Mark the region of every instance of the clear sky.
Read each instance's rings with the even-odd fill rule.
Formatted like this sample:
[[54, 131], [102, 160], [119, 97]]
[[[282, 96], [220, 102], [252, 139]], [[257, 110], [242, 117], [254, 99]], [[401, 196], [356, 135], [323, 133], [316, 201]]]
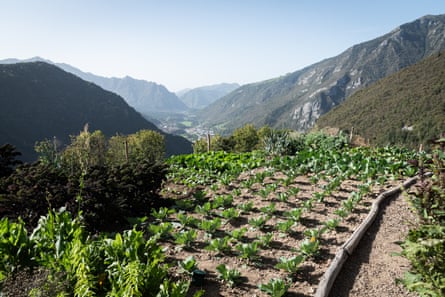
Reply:
[[144, 0], [0, 0], [0, 59], [13, 58], [24, 59], [39, 56], [56, 62], [67, 63], [82, 70], [105, 76], [122, 77], [126, 75], [162, 84], [172, 91], [225, 82], [237, 82], [241, 84], [269, 79], [295, 71], [319, 61], [339, 54], [352, 45], [375, 38], [388, 32], [400, 25], [428, 14], [445, 14], [445, 0], [375, 0], [371, 1], [325, 0]]

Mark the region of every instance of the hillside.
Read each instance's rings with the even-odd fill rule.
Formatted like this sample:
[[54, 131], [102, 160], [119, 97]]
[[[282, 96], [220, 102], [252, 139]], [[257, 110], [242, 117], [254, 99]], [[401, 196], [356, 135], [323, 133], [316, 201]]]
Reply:
[[[23, 154], [24, 160], [29, 161], [34, 160], [36, 156], [33, 148], [36, 141], [55, 137], [65, 143], [69, 142], [69, 135], [77, 135], [82, 129], [87, 122], [91, 130], [102, 130], [108, 137], [119, 133], [126, 134], [133, 133], [141, 129], [149, 129], [159, 131], [156, 126], [146, 120], [119, 96], [83, 80], [72, 74], [66, 72], [55, 66], [42, 62], [0, 65], [0, 125], [0, 143], [10, 143], [16, 146]], [[191, 152], [191, 144], [183, 138], [166, 134], [167, 155]]]
[[208, 128], [217, 128], [230, 131], [247, 123], [252, 123], [257, 126], [268, 125], [278, 128], [291, 128], [301, 131], [305, 131], [313, 126], [318, 117], [340, 103], [346, 98], [358, 90], [369, 85], [382, 78], [396, 72], [405, 67], [413, 64], [445, 48], [445, 14], [436, 16], [426, 16], [401, 26], [386, 34], [370, 41], [353, 46], [337, 56], [325, 60], [284, 76], [257, 83], [242, 86], [200, 112], [201, 119]]
[[188, 109], [186, 105], [173, 93], [168, 90], [167, 88], [160, 84], [143, 80], [140, 80], [127, 76], [123, 78], [110, 78], [97, 75], [88, 72], [84, 72], [77, 68], [64, 63], [57, 63], [38, 57], [25, 60], [11, 59], [1, 60], [0, 64], [7, 64], [25, 62], [44, 62], [58, 66], [65, 71], [73, 74], [87, 81], [92, 82], [106, 90], [110, 91], [119, 95], [124, 98], [127, 103], [148, 118], [151, 113], [164, 112], [182, 112]]
[[199, 109], [207, 107], [208, 105], [212, 103], [231, 92], [239, 87], [239, 84], [235, 83], [221, 83], [223, 84], [210, 85], [178, 92], [177, 95], [181, 101], [185, 103], [189, 108], [195, 109]]
[[357, 92], [348, 98], [340, 105], [318, 119], [316, 123], [318, 128], [331, 127], [337, 127], [344, 130], [349, 130], [354, 126], [354, 132], [365, 138], [375, 145], [406, 145], [412, 148], [418, 148], [420, 143], [426, 144], [431, 139], [444, 132], [445, 126], [445, 53], [440, 53], [427, 58], [416, 64], [406, 68], [395, 74], [381, 80], [369, 87]]

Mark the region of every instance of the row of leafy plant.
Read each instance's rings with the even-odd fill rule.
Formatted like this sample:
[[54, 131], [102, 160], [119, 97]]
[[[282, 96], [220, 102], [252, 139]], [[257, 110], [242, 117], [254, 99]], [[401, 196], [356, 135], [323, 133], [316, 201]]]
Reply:
[[[276, 268], [288, 272], [290, 280], [295, 276], [302, 264], [318, 254], [323, 235], [329, 231], [334, 231], [339, 225], [357, 206], [373, 185], [386, 183], [389, 179], [415, 175], [416, 169], [407, 162], [416, 155], [410, 151], [397, 148], [346, 148], [330, 149], [314, 145], [306, 147], [293, 156], [268, 156], [264, 154], [246, 153], [241, 167], [237, 167], [236, 162], [229, 162], [233, 166], [225, 166], [224, 160], [241, 158], [237, 155], [222, 152], [182, 156], [172, 161], [171, 165], [174, 170], [170, 176], [177, 183], [183, 184], [189, 193], [190, 199], [180, 199], [176, 201], [176, 209], [166, 209], [151, 215], [158, 221], [151, 224], [151, 232], [161, 234], [163, 240], [172, 241], [186, 249], [195, 246], [199, 236], [204, 232], [205, 249], [212, 251], [219, 255], [231, 256], [235, 255], [247, 261], [256, 261], [262, 249], [268, 249], [274, 233], [293, 235], [295, 226], [301, 223], [300, 218], [305, 213], [309, 216], [316, 203], [323, 204], [326, 198], [332, 195], [341, 188], [342, 182], [351, 178], [358, 182], [357, 191], [350, 193], [349, 197], [342, 202], [331, 218], [323, 222], [318, 228], [306, 228], [303, 239], [294, 251], [294, 256], [276, 259]], [[290, 208], [284, 212], [275, 209], [277, 202], [288, 202], [290, 198], [294, 201], [300, 189], [295, 185], [295, 177], [306, 174], [313, 186], [320, 185], [320, 191], [315, 192], [310, 199], [305, 199], [298, 207]], [[282, 279], [271, 279], [269, 283], [259, 284], [260, 288], [274, 296], [279, 296], [288, 289], [290, 282]], [[236, 269], [220, 264], [217, 269], [221, 279], [233, 287], [241, 278], [241, 273]], [[246, 190], [260, 197], [264, 201], [271, 201], [268, 205], [259, 209], [250, 201], [233, 205], [234, 200], [246, 194]], [[247, 226], [222, 232], [221, 228], [247, 214], [253, 215], [256, 211], [261, 213], [247, 221]], [[255, 239], [245, 237], [245, 233], [252, 229], [263, 230], [263, 234]], [[280, 171], [283, 175], [279, 180], [267, 181]], [[230, 190], [232, 194], [220, 195], [216, 194], [222, 189]], [[245, 175], [247, 169], [248, 176], [236, 181], [241, 171]], [[273, 216], [275, 221], [273, 226], [267, 223]], [[206, 192], [196, 185], [206, 186]], [[261, 166], [265, 170], [253, 170]]]

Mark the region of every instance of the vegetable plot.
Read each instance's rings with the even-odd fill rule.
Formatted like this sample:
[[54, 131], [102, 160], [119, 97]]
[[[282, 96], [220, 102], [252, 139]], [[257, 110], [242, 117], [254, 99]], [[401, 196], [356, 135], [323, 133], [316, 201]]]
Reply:
[[[410, 152], [393, 148], [372, 149], [368, 148], [354, 148], [340, 151], [330, 150], [304, 150], [292, 157], [288, 156], [269, 158], [259, 153], [247, 153], [240, 155], [217, 153], [176, 157], [170, 160], [172, 168], [171, 183], [166, 184], [163, 195], [176, 199], [175, 213], [168, 216], [163, 222], [176, 225], [170, 238], [192, 231], [196, 231], [196, 237], [185, 244], [166, 238], [159, 243], [164, 247], [167, 258], [178, 259], [194, 258], [199, 269], [206, 272], [205, 281], [198, 286], [192, 283], [191, 290], [205, 289], [204, 296], [252, 296], [281, 296], [287, 292], [292, 292], [310, 296], [314, 293], [319, 280], [334, 256], [337, 248], [345, 242], [366, 215], [373, 200], [384, 188], [400, 183], [399, 179], [412, 175], [416, 171], [405, 161], [415, 156]], [[181, 279], [189, 279], [174, 265], [169, 272]], [[185, 217], [198, 223], [191, 225], [184, 221]], [[231, 268], [236, 278], [236, 282], [228, 275]], [[160, 224], [155, 219], [150, 224]]]
[[366, 215], [373, 198], [386, 186], [397, 184], [399, 179], [417, 172], [405, 161], [415, 157], [410, 152], [393, 148], [314, 149], [309, 147], [292, 156], [267, 156], [261, 152], [237, 154], [218, 152], [180, 156], [169, 159], [169, 176], [163, 187], [161, 195], [174, 201], [174, 206], [150, 210], [150, 217], [134, 218], [135, 228], [120, 233], [104, 234], [89, 234], [85, 231], [81, 216], [74, 218], [66, 211], [52, 212], [41, 218], [37, 227], [31, 232], [26, 230], [23, 221], [13, 222], [6, 219], [0, 220], [0, 285], [6, 294], [13, 275], [28, 274], [29, 279], [38, 274], [42, 282], [31, 291], [34, 296], [194, 296], [282, 296], [289, 292], [297, 293], [301, 296], [311, 296], [337, 249], [349, 236]]

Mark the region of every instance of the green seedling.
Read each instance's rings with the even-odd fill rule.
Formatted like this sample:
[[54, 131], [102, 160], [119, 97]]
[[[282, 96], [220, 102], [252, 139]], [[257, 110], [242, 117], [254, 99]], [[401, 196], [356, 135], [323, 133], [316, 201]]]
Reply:
[[339, 223], [340, 223], [340, 219], [337, 218], [333, 218], [328, 220], [323, 224], [330, 230], [333, 230], [338, 227]]
[[259, 250], [258, 246], [258, 242], [253, 242], [251, 243], [246, 243], [238, 244], [236, 247], [236, 248], [240, 253], [240, 255], [239, 256], [244, 259], [253, 260], [257, 259], [258, 257]]
[[192, 227], [196, 227], [198, 221], [199, 220], [194, 217], [189, 215], [185, 215], [184, 213], [179, 213], [178, 212], [177, 217], [179, 221], [183, 226]]
[[197, 264], [196, 259], [192, 256], [190, 256], [185, 259], [181, 261], [178, 261], [178, 265], [182, 271], [186, 273], [191, 275], [194, 270], [197, 269]]
[[247, 229], [246, 227], [242, 227], [242, 228], [233, 230], [229, 233], [232, 238], [238, 241], [241, 241], [242, 237], [244, 236], [247, 231]]
[[208, 233], [212, 234], [216, 232], [216, 231], [221, 225], [221, 220], [218, 218], [216, 218], [212, 220], [203, 220], [198, 223], [198, 227], [202, 230], [207, 232]]
[[289, 195], [295, 196], [299, 194], [297, 193], [299, 193], [301, 189], [297, 187], [290, 187], [288, 190]]
[[230, 253], [231, 249], [231, 246], [229, 245], [230, 239], [230, 237], [226, 236], [223, 238], [216, 238], [211, 240], [205, 248], [207, 250], [214, 251], [220, 254], [225, 254]]
[[289, 197], [288, 193], [284, 192], [279, 192], [278, 194], [277, 192], [277, 197], [279, 201], [283, 202], [287, 202], [289, 198]]
[[287, 283], [283, 280], [279, 278], [273, 278], [266, 284], [261, 284], [259, 285], [259, 289], [264, 292], [273, 297], [281, 297], [285, 295], [290, 286], [291, 285]]
[[212, 213], [213, 207], [212, 209], [212, 204], [209, 202], [207, 202], [202, 205], [197, 205], [195, 208], [195, 212], [206, 216], [210, 216]]
[[229, 221], [233, 219], [238, 218], [240, 214], [240, 211], [235, 209], [236, 208], [230, 208], [226, 209], [221, 212], [221, 216], [227, 220]]
[[349, 211], [348, 211], [342, 207], [339, 208], [334, 211], [334, 214], [338, 215], [339, 217], [344, 218], [348, 216], [349, 215]]
[[307, 238], [302, 241], [299, 247], [300, 253], [307, 257], [311, 257], [317, 255], [319, 251], [319, 240], [315, 237], [310, 237], [312, 238]]
[[288, 220], [286, 221], [277, 223], [276, 226], [277, 230], [284, 233], [290, 233], [292, 232], [292, 228], [295, 224], [296, 223], [292, 220]]
[[301, 216], [303, 213], [303, 208], [293, 208], [293, 209], [285, 213], [285, 216], [289, 219], [294, 220], [292, 221], [296, 222], [300, 221]]
[[269, 217], [267, 216], [258, 216], [260, 217], [250, 219], [248, 222], [249, 224], [250, 225], [256, 228], [260, 228], [259, 229], [263, 228], [269, 219]]
[[290, 258], [280, 257], [279, 262], [279, 263], [275, 265], [275, 268], [283, 270], [287, 272], [292, 275], [296, 274], [302, 262], [304, 262], [305, 258], [303, 255], [298, 255]]
[[170, 237], [173, 230], [173, 225], [169, 222], [163, 222], [159, 224], [152, 224], [148, 225], [148, 231], [154, 236], [160, 238], [165, 238], [163, 239]]
[[156, 219], [160, 221], [162, 221], [166, 219], [169, 215], [175, 213], [175, 211], [174, 209], [170, 209], [166, 207], [162, 207], [158, 209], [159, 210], [154, 209], [151, 211], [151, 215]]
[[237, 207], [244, 213], [249, 213], [253, 208], [253, 202], [251, 201], [244, 203], [238, 205]]
[[231, 269], [227, 267], [223, 264], [219, 264], [216, 268], [219, 273], [218, 278], [222, 279], [229, 287], [233, 287], [241, 281], [241, 272], [236, 269]]
[[273, 202], [271, 203], [267, 206], [259, 208], [261, 209], [259, 210], [265, 214], [270, 215], [270, 216], [274, 214], [276, 210], [276, 204]]
[[183, 231], [179, 232], [174, 234], [175, 242], [176, 243], [183, 246], [190, 247], [191, 245], [197, 237], [197, 233], [196, 230], [192, 229], [193, 230]]
[[262, 248], [266, 248], [270, 247], [270, 243], [272, 242], [273, 237], [273, 233], [270, 232], [263, 235], [257, 237], [258, 240], [257, 241]]

